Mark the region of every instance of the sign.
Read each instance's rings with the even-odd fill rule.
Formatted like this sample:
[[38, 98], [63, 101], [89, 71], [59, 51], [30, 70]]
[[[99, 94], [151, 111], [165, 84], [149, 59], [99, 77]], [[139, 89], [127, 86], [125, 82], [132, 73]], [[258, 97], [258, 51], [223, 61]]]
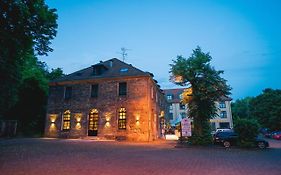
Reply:
[[186, 118], [185, 118], [181, 120], [181, 129], [182, 135], [183, 137], [190, 136], [192, 135], [191, 130], [191, 123], [190, 119]]

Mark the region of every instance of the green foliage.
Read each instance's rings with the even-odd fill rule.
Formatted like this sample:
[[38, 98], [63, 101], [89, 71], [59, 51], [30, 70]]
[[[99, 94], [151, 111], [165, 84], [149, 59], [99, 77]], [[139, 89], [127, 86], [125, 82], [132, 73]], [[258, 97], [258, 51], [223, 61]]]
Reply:
[[60, 68], [55, 68], [57, 69], [52, 69], [51, 72], [48, 73], [47, 78], [50, 80], [54, 80], [62, 77], [63, 75], [64, 77], [63, 70]]
[[270, 128], [272, 130], [280, 130], [281, 128], [281, 90], [277, 90], [269, 89], [270, 88], [263, 90], [263, 93], [254, 98], [250, 103], [250, 113], [251, 117], [257, 119], [260, 124], [264, 127]]
[[[43, 0], [1, 0], [0, 3], [1, 8], [0, 11], [1, 17], [0, 15], [1, 25], [0, 31], [1, 41], [1, 49], [4, 49], [6, 54], [11, 55], [18, 56], [32, 49], [39, 55], [45, 55], [53, 49], [49, 47], [51, 41], [56, 35], [57, 24], [56, 22], [57, 16], [55, 9], [49, 9]], [[12, 56], [12, 58], [4, 58], [7, 59], [16, 59]]]
[[10, 108], [17, 102], [18, 98], [19, 85], [23, 81], [22, 72], [23, 64], [25, 64], [25, 59], [32, 55], [38, 54], [39, 55], [45, 55], [52, 50], [49, 46], [51, 41], [56, 35], [57, 22], [56, 24], [57, 15], [54, 9], [49, 9], [43, 0], [1, 0], [0, 3], [0, 46], [1, 50], [0, 55], [0, 96], [1, 94], [0, 103], [0, 117], [3, 117]]
[[255, 139], [259, 132], [259, 130], [260, 126], [256, 120], [252, 119], [240, 119], [238, 118], [234, 126], [234, 129], [237, 133], [239, 137], [239, 142], [242, 147], [254, 147], [255, 145]]
[[202, 134], [200, 135], [197, 134], [199, 133], [193, 130], [192, 131], [192, 136], [189, 141], [192, 143], [190, 144], [197, 145], [209, 145], [212, 141], [212, 137], [210, 133], [211, 133], [210, 124], [208, 120], [208, 122], [204, 121], [201, 121], [202, 129]]
[[218, 101], [222, 96], [229, 95], [231, 88], [226, 84], [226, 80], [219, 76], [224, 72], [222, 71], [217, 71], [210, 65], [211, 57], [208, 53], [202, 52], [200, 47], [197, 47], [193, 52], [191, 56], [187, 59], [179, 55], [176, 60], [173, 60], [173, 64], [171, 64], [171, 69], [172, 77], [181, 77], [181, 81], [175, 83], [183, 86], [190, 85], [192, 89], [192, 98], [188, 104], [190, 117], [193, 118], [194, 126], [193, 135], [193, 144], [200, 144], [211, 143], [209, 119], [217, 115], [216, 112], [217, 109], [215, 105], [215, 101]]
[[235, 101], [235, 102], [231, 104], [232, 115], [233, 117], [246, 118], [250, 118], [250, 102], [254, 99], [251, 97], [247, 97], [243, 99], [239, 99]]
[[18, 132], [24, 135], [39, 135], [43, 133], [44, 129], [45, 118], [47, 101], [48, 91], [48, 83], [50, 78], [54, 77], [58, 78], [63, 76], [62, 70], [60, 68], [54, 69], [50, 72], [49, 72], [46, 64], [37, 60], [37, 58], [31, 54], [24, 59], [24, 63], [22, 66], [22, 76], [23, 78], [20, 84], [18, 91], [18, 100], [16, 104], [8, 112], [9, 119], [14, 119], [18, 120]]
[[43, 133], [46, 108], [47, 96], [46, 90], [42, 88], [42, 84], [41, 80], [37, 77], [33, 76], [28, 78], [23, 81], [20, 87], [18, 97], [19, 95], [19, 100], [10, 112], [9, 116], [14, 118], [12, 119], [17, 119], [18, 121], [18, 132], [22, 133], [24, 135], [31, 135]]
[[270, 88], [263, 90], [262, 94], [261, 94], [256, 97], [247, 97], [243, 99], [239, 100], [236, 100], [236, 102], [232, 103], [232, 111], [234, 122], [235, 123], [237, 118], [250, 118], [255, 119], [260, 123], [261, 127], [269, 128], [271, 130], [280, 130], [281, 128], [281, 90], [277, 90], [269, 89]]

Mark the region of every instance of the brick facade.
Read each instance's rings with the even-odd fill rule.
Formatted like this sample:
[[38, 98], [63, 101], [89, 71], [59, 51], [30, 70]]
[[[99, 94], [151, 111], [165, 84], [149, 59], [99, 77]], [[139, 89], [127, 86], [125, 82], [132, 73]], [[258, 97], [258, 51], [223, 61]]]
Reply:
[[[163, 126], [161, 125], [160, 120], [164, 118], [162, 110], [166, 114], [167, 108], [167, 104], [163, 94], [156, 82], [150, 74], [131, 75], [129, 70], [128, 74], [124, 76], [106, 77], [96, 77], [72, 80], [71, 75], [63, 80], [51, 82], [49, 93], [45, 132], [45, 137], [76, 138], [83, 138], [88, 137], [89, 117], [90, 111], [94, 109], [98, 110], [98, 117], [97, 136], [99, 137], [113, 139], [124, 139], [134, 141], [152, 141], [161, 137], [161, 130]], [[118, 124], [119, 110], [124, 107], [126, 111], [126, 129], [119, 129]], [[63, 113], [68, 110], [70, 111], [70, 130], [63, 130]], [[130, 66], [114, 58], [108, 69], [118, 69], [114, 67], [115, 65], [121, 68], [126, 67], [130, 68]], [[126, 82], [127, 86], [127, 94], [119, 96], [119, 83]], [[93, 84], [98, 85], [98, 97], [91, 97], [91, 88]], [[66, 87], [72, 87], [71, 98], [65, 100], [65, 93]], [[108, 62], [104, 62], [105, 66]]]

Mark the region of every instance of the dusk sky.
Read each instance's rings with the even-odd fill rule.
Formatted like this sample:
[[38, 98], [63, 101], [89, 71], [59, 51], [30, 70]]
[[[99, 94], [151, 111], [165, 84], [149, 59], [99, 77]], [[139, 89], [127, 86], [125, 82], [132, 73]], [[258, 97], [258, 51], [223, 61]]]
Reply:
[[101, 60], [107, 60], [115, 57], [121, 60], [120, 47], [128, 48], [128, 56], [125, 61], [142, 70], [152, 72], [162, 88], [179, 88], [169, 81], [169, 66], [178, 54], [187, 58], [198, 45], [205, 52], [209, 52], [213, 59], [211, 63], [217, 70], [225, 70], [223, 77], [228, 80], [228, 84], [233, 88], [231, 97], [235, 99], [261, 94], [262, 89], [269, 87], [276, 89], [281, 89], [281, 13], [281, 0], [251, 0], [220, 1], [158, 0], [99, 0], [82, 0], [46, 0], [50, 8], [56, 8], [58, 15], [58, 33], [51, 46], [55, 50], [47, 56], [39, 59], [47, 63], [50, 68], [61, 67], [66, 74], [85, 68], [97, 63]]

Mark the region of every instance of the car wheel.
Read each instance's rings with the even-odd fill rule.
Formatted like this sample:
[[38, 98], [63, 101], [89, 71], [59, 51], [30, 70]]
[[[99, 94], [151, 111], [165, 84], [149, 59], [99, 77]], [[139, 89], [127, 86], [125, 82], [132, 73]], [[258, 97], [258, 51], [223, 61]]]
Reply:
[[264, 148], [266, 147], [264, 142], [258, 142], [258, 148], [262, 149], [266, 149]]
[[224, 147], [229, 148], [231, 145], [229, 141], [224, 141], [223, 143]]

